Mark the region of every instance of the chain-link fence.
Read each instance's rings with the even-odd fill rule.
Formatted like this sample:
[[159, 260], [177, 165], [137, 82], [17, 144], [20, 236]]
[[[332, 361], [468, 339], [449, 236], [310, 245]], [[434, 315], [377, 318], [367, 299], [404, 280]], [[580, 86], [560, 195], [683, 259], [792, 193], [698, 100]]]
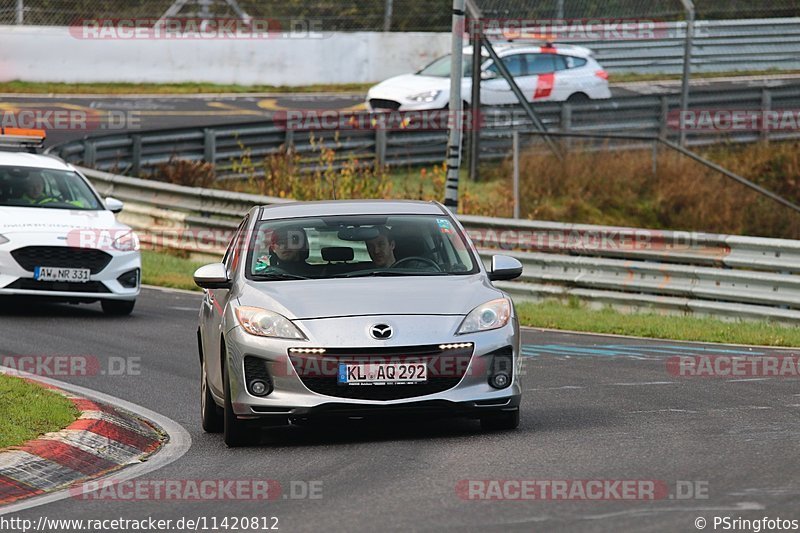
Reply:
[[[17, 24], [66, 26], [83, 19], [104, 18], [129, 18], [158, 19], [174, 8], [177, 17], [234, 18], [245, 12], [249, 17], [284, 20], [299, 18], [320, 20], [325, 31], [449, 31], [451, 0], [319, 0], [312, 3], [301, 0], [0, 0], [0, 24]], [[635, 17], [668, 21], [683, 20], [685, 12], [680, 0], [553, 0], [537, 1], [505, 0], [476, 0], [485, 17], [543, 19], [630, 18]], [[800, 3], [796, 0], [774, 0], [758, 3], [747, 0], [695, 0], [698, 20], [800, 17]]]

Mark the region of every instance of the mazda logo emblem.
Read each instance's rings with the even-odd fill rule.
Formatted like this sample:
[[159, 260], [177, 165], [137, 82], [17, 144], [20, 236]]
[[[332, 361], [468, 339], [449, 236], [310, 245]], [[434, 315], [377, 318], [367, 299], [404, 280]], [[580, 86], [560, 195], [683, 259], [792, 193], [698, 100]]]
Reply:
[[380, 340], [385, 340], [391, 338], [393, 334], [393, 330], [391, 326], [384, 324], [376, 324], [370, 328], [370, 333], [373, 338]]

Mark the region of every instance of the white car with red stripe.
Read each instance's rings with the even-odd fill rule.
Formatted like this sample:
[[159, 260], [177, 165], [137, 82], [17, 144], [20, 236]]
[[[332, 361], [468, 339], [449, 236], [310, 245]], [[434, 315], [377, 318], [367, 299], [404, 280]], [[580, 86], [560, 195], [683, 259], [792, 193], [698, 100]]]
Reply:
[[[540, 46], [510, 45], [495, 46], [496, 51], [529, 101], [534, 103], [553, 101], [585, 102], [591, 99], [606, 99], [611, 97], [607, 73], [593, 57], [592, 51], [584, 47], [561, 44]], [[371, 88], [367, 96], [367, 108], [371, 111], [391, 110], [396, 111], [407, 111], [445, 109], [449, 103], [451, 59], [449, 55], [436, 60], [418, 72], [390, 78]], [[501, 105], [518, 103], [516, 97], [487, 52], [483, 49], [481, 71], [481, 105]], [[467, 105], [471, 104], [472, 69], [472, 46], [464, 49], [464, 77], [462, 83], [462, 97]]]

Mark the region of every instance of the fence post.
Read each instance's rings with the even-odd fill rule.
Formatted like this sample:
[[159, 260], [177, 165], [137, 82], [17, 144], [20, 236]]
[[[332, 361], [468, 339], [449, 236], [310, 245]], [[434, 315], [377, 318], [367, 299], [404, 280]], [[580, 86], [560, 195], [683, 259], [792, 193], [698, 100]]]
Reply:
[[204, 136], [204, 161], [213, 165], [215, 165], [216, 159], [216, 133], [214, 129], [210, 128], [206, 128], [203, 130]]
[[379, 171], [385, 167], [386, 163], [387, 133], [386, 129], [382, 127], [378, 127], [375, 131], [375, 168]]
[[667, 96], [661, 96], [660, 99], [661, 103], [659, 121], [659, 135], [662, 139], [666, 139], [668, 135], [668, 124], [669, 104]]
[[24, 25], [24, 0], [17, 0], [16, 5], [16, 25]]
[[90, 139], [86, 139], [84, 142], [84, 160], [83, 162], [86, 167], [94, 168], [96, 163], [96, 146], [94, 142]]
[[513, 218], [517, 219], [520, 218], [519, 184], [520, 178], [520, 171], [519, 154], [520, 150], [519, 137], [519, 131], [515, 129], [512, 133], [512, 148], [513, 170]]
[[771, 92], [767, 87], [762, 89], [761, 109], [762, 115], [760, 137], [762, 141], [767, 142], [769, 141], [770, 132], [765, 119], [768, 111], [771, 111], [772, 105], [772, 97]]
[[141, 170], [142, 142], [142, 136], [139, 134], [135, 134], [131, 136], [132, 141], [131, 150], [131, 172], [134, 177], [139, 177]]
[[391, 31], [391, 27], [393, 14], [393, 0], [385, 0], [385, 4], [384, 23], [383, 31], [387, 32]]
[[[572, 113], [573, 111], [572, 104], [565, 102], [562, 106], [561, 110], [560, 125], [560, 131], [564, 133], [570, 132], [572, 128]], [[565, 142], [568, 150], [572, 147], [572, 137], [566, 137]]]

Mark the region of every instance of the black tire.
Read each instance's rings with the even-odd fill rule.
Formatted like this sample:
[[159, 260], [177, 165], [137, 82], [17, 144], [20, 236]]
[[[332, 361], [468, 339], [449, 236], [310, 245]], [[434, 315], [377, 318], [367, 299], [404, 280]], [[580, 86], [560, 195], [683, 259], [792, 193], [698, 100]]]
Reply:
[[101, 306], [105, 314], [113, 316], [126, 316], [131, 314], [135, 305], [135, 300], [101, 300]]
[[201, 364], [201, 405], [202, 427], [205, 432], [210, 433], [219, 433], [223, 431], [224, 417], [223, 409], [218, 406], [215, 402], [208, 386], [208, 382], [205, 358]]
[[503, 412], [484, 417], [480, 420], [482, 429], [490, 431], [501, 430], [513, 430], [518, 428], [520, 421], [520, 413], [518, 408], [513, 411], [507, 412]]
[[570, 95], [566, 102], [572, 104], [585, 104], [591, 101], [590, 97], [584, 93], [575, 93]]
[[230, 377], [227, 368], [226, 358], [224, 355], [222, 359], [223, 363], [224, 399], [224, 414], [223, 431], [225, 444], [230, 448], [244, 446], [250, 444], [254, 441], [254, 436], [258, 434], [252, 430], [252, 427], [245, 421], [238, 420], [233, 410], [232, 403], [230, 385]]

